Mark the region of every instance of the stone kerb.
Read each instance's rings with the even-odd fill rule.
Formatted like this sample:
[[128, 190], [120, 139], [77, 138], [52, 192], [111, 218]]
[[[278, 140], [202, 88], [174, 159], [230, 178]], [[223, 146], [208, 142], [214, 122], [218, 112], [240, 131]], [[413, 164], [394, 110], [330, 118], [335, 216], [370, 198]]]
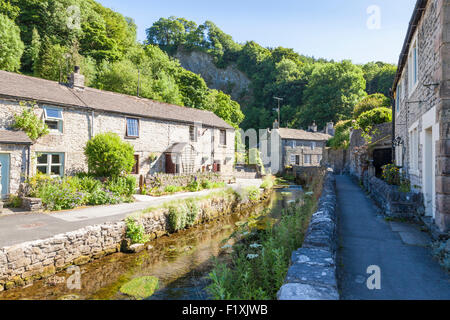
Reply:
[[291, 260], [291, 265], [286, 276], [285, 283], [278, 292], [278, 300], [338, 300], [339, 296], [337, 288], [336, 271], [337, 227], [335, 178], [331, 169], [329, 169], [325, 179], [322, 194], [319, 200], [318, 208], [312, 217], [302, 247], [292, 253]]

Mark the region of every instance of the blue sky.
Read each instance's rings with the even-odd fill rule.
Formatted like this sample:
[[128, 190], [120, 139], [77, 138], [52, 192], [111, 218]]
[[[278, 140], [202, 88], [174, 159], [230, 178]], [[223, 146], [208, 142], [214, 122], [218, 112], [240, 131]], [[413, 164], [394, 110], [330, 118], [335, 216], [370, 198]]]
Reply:
[[[97, 0], [102, 4], [134, 19], [138, 27], [138, 40], [145, 41], [145, 30], [161, 17], [177, 16], [192, 20], [199, 24], [207, 20], [213, 21], [221, 29], [232, 36], [234, 40], [241, 43], [252, 40], [266, 47], [275, 47], [280, 46], [291, 48], [302, 54], [336, 60], [350, 59], [355, 63], [364, 63], [370, 61], [381, 61], [397, 63], [408, 25], [416, 0], [280, 0], [276, 1], [256, 0], [227, 0], [223, 1], [205, 0], [127, 0]], [[367, 13], [367, 9], [375, 4], [380, 10], [380, 29], [368, 29], [367, 22], [372, 15]]]

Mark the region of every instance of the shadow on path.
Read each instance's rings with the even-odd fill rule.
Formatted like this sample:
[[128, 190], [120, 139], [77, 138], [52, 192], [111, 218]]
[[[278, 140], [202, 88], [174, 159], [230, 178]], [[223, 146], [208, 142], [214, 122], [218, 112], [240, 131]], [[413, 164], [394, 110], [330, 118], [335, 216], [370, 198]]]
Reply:
[[[337, 175], [336, 180], [339, 226], [339, 249], [338, 256], [339, 286], [341, 299], [399, 299], [403, 300], [412, 299], [450, 299], [450, 275], [443, 270], [436, 261], [432, 259], [428, 236], [413, 225], [407, 223], [387, 222], [381, 215], [377, 214], [377, 208], [360, 187], [347, 176]], [[379, 266], [381, 270], [381, 290], [368, 290], [366, 282], [371, 274], [367, 274], [367, 268], [373, 265]]]

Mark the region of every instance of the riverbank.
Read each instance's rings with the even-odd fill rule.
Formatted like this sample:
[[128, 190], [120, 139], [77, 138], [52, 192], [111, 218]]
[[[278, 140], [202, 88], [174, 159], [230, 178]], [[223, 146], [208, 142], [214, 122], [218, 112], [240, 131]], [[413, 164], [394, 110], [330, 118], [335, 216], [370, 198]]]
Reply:
[[121, 286], [137, 278], [152, 276], [159, 279], [159, 288], [150, 299], [187, 299], [191, 300], [211, 298], [205, 289], [209, 282], [207, 275], [214, 266], [216, 259], [223, 261], [229, 261], [229, 251], [226, 244], [232, 244], [232, 241], [225, 242], [238, 227], [256, 215], [268, 213], [271, 218], [279, 219], [282, 213], [289, 205], [293, 199], [301, 197], [303, 192], [300, 188], [276, 189], [268, 195], [268, 199], [250, 206], [247, 210], [236, 211], [219, 217], [185, 230], [159, 237], [148, 243], [145, 250], [135, 254], [127, 254], [119, 252], [92, 261], [79, 267], [81, 275], [81, 289], [68, 289], [66, 281], [71, 275], [68, 270], [64, 270], [48, 278], [34, 281], [32, 286], [14, 288], [0, 293], [0, 299], [34, 299], [81, 299], [85, 300], [98, 299], [131, 299], [120, 292]]
[[[120, 251], [121, 244], [126, 235], [126, 223], [121, 221], [111, 222], [90, 226], [44, 239], [24, 243], [0, 249], [0, 291], [22, 286], [30, 285], [36, 280], [49, 277], [60, 271], [67, 269], [70, 265], [82, 265], [110, 254]], [[215, 191], [208, 195], [191, 199], [196, 202], [200, 210], [195, 224], [200, 224], [220, 216], [228, 214], [235, 210], [242, 210], [247, 207], [253, 206], [256, 202], [240, 195], [236, 192], [231, 190]], [[149, 235], [151, 239], [164, 235], [169, 232], [167, 219], [169, 207], [167, 204], [145, 210], [136, 216], [145, 228], [145, 233]], [[270, 191], [261, 193], [258, 201], [266, 199]]]

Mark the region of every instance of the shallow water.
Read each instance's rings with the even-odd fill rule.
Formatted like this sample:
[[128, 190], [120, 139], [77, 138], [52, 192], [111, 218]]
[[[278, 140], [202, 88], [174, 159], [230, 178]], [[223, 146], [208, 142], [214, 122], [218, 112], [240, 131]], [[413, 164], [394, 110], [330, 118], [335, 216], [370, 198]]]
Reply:
[[9, 290], [0, 293], [0, 299], [132, 299], [120, 293], [119, 289], [124, 284], [134, 278], [145, 276], [153, 276], [159, 278], [159, 288], [150, 299], [178, 299], [203, 300], [209, 298], [205, 288], [209, 283], [208, 274], [213, 267], [216, 259], [223, 260], [228, 259], [228, 250], [222, 248], [226, 243], [232, 244], [231, 240], [225, 242], [236, 229], [239, 222], [245, 221], [252, 214], [268, 209], [268, 216], [276, 219], [280, 217], [283, 210], [293, 201], [301, 197], [302, 189], [293, 187], [275, 190], [268, 201], [246, 212], [235, 213], [178, 233], [156, 239], [150, 243], [151, 248], [138, 254], [129, 254], [117, 253], [95, 261], [80, 267], [81, 275], [81, 289], [69, 289], [66, 283], [71, 274], [63, 272], [49, 279], [36, 281], [31, 286]]

